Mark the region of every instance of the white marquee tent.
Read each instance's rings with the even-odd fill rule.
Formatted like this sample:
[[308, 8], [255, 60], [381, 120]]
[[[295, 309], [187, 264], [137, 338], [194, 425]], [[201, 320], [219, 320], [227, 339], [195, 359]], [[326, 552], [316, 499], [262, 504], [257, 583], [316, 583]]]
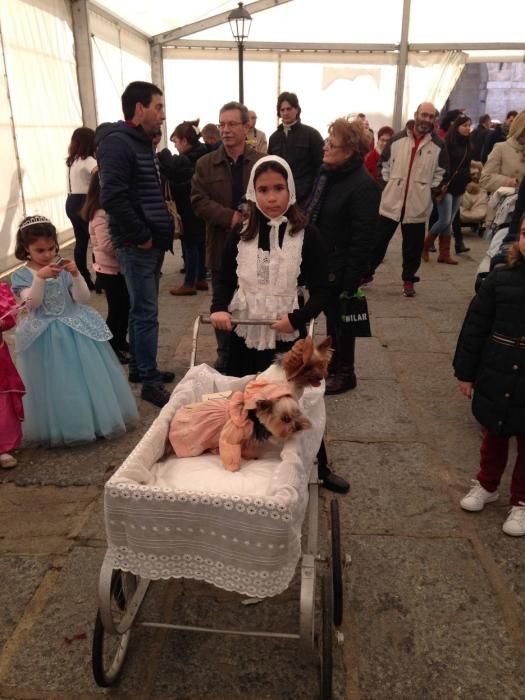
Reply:
[[[72, 130], [83, 124], [90, 126], [120, 118], [120, 93], [131, 80], [151, 80], [165, 89], [168, 129], [183, 119], [201, 118], [201, 124], [217, 121], [219, 105], [237, 97], [237, 51], [226, 18], [237, 3], [194, 0], [190, 3], [159, 0], [152, 4], [137, 0], [1, 0], [0, 5], [0, 144], [3, 165], [0, 183], [0, 272], [13, 265], [14, 234], [20, 217], [41, 212], [55, 223], [63, 241], [71, 235], [64, 209], [67, 176], [64, 162]], [[424, 0], [323, 0], [259, 0], [245, 4], [253, 18], [249, 39], [245, 45], [245, 103], [257, 110], [260, 127], [270, 133], [276, 127], [275, 100], [280, 90], [292, 90], [299, 94], [305, 120], [326, 134], [326, 125], [335, 117], [361, 111], [366, 112], [374, 128], [389, 123], [399, 127], [422, 100], [429, 99], [441, 108], [467, 61], [524, 61], [525, 1], [507, 0], [503, 12], [487, 0], [475, 4], [444, 0], [436, 5]]]

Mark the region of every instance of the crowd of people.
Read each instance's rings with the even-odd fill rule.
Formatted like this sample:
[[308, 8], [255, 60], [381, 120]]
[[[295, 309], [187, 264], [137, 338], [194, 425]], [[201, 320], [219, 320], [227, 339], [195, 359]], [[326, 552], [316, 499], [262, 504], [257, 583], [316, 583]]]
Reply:
[[[18, 229], [16, 255], [25, 264], [12, 276], [12, 289], [19, 303], [10, 298], [2, 329], [9, 327], [21, 305], [30, 309], [16, 324], [17, 369], [9, 364], [12, 404], [9, 412], [11, 437], [0, 448], [0, 463], [7, 467], [17, 462], [10, 453], [21, 443], [20, 416], [25, 411], [24, 438], [28, 443], [51, 445], [72, 444], [120, 434], [137, 419], [137, 409], [120, 365], [129, 365], [128, 381], [141, 384], [141, 398], [161, 408], [169, 399], [174, 373], [157, 365], [159, 280], [165, 253], [173, 250], [175, 225], [181, 229], [185, 276], [182, 285], [169, 290], [174, 297], [192, 296], [212, 285], [211, 318], [217, 340], [216, 370], [235, 377], [262, 371], [297, 338], [305, 335], [306, 323], [324, 312], [334, 350], [326, 383], [327, 395], [351, 391], [357, 384], [354, 363], [357, 340], [342, 327], [342, 305], [357, 294], [361, 285], [371, 283], [398, 227], [402, 237], [402, 294], [414, 298], [421, 261], [428, 262], [437, 241], [439, 263], [458, 264], [451, 254], [452, 234], [459, 254], [468, 251], [461, 236], [462, 200], [503, 186], [517, 188], [525, 179], [525, 112], [509, 112], [502, 126], [483, 114], [476, 129], [463, 110], [452, 110], [439, 122], [436, 106], [424, 101], [400, 133], [387, 124], [373, 134], [365, 114], [332, 120], [326, 138], [302, 120], [298, 96], [290, 91], [279, 94], [275, 108], [280, 124], [269, 137], [256, 127], [257, 113], [236, 101], [219, 108], [218, 123], [199, 128], [199, 119], [180, 122], [169, 136], [177, 151], [157, 150], [165, 117], [163, 93], [152, 83], [134, 82], [122, 94], [123, 121], [74, 130], [66, 161], [69, 185], [66, 209], [75, 233], [74, 261], [60, 258], [55, 227], [43, 216], [25, 217]], [[463, 392], [468, 394], [481, 360], [457, 359], [456, 368]], [[88, 304], [91, 289], [106, 293], [108, 312], [106, 324]], [[517, 465], [512, 505], [523, 509], [525, 466]], [[484, 464], [478, 486], [493, 495], [497, 479]], [[349, 486], [323, 465], [325, 486], [344, 492]], [[467, 321], [457, 357], [462, 359], [473, 331]], [[56, 403], [53, 387], [64, 385], [64, 371], [71, 390]], [[245, 319], [275, 319], [272, 325], [248, 326], [235, 322]], [[89, 271], [86, 252], [91, 238], [95, 281]], [[512, 269], [521, 270], [523, 251], [519, 242]], [[484, 452], [496, 449], [485, 435]], [[479, 304], [471, 310], [469, 318], [481, 316]], [[485, 433], [493, 436], [497, 430], [491, 422]], [[525, 203], [522, 183], [518, 208]], [[489, 207], [482, 224], [491, 223]], [[513, 420], [507, 428], [517, 434]]]

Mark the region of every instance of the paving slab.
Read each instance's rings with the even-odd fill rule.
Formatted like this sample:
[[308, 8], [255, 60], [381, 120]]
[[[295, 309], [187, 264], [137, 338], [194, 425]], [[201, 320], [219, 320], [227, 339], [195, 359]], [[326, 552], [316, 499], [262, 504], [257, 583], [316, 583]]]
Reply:
[[[2, 613], [2, 623], [0, 627], [0, 647], [2, 647], [9, 638], [21, 618], [26, 607], [34, 594], [46, 572], [52, 564], [51, 558], [43, 556], [12, 556], [2, 555], [0, 559], [0, 580], [4, 583], [0, 588], [0, 609]], [[15, 590], [16, 595], [12, 595]]]
[[[469, 542], [458, 539], [432, 539], [392, 537], [350, 537], [353, 560], [348, 588], [359, 647], [359, 677], [362, 700], [389, 700], [401, 698], [436, 700], [447, 698], [462, 700], [501, 698], [517, 700], [523, 697], [523, 656], [506, 629], [504, 620], [489, 582]], [[483, 644], [479, 642], [480, 627], [483, 631]]]
[[350, 392], [336, 396], [326, 397], [328, 434], [331, 439], [364, 440], [414, 439], [417, 435], [417, 427], [400, 387], [396, 381], [388, 380], [377, 381], [358, 378], [357, 388]]
[[[54, 487], [19, 487], [12, 484], [5, 484], [0, 492], [0, 552], [14, 553], [43, 554], [63, 552], [68, 550], [72, 543], [70, 538], [76, 536], [100, 491], [94, 486], [89, 486], [66, 489]], [[28, 513], [28, 503], [32, 504]]]
[[343, 532], [389, 534], [406, 536], [416, 533], [420, 536], [446, 536], [457, 535], [461, 528], [458, 509], [444, 489], [436, 458], [429, 447], [420, 443], [399, 443], [363, 444], [348, 442], [328, 442], [328, 448], [333, 470], [351, 481], [351, 490], [349, 494], [338, 499]]
[[379, 318], [375, 325], [377, 334], [383, 345], [391, 350], [411, 352], [431, 352], [439, 353], [443, 350], [438, 336], [433, 332], [432, 328], [422, 323], [421, 318], [391, 317], [389, 318]]
[[388, 352], [382, 346], [378, 338], [373, 337], [369, 338], [360, 338], [356, 340], [355, 362], [356, 374], [359, 379], [374, 379], [378, 380], [395, 378]]
[[[91, 668], [91, 649], [93, 629], [98, 602], [97, 593], [98, 577], [104, 550], [79, 546], [71, 554], [62, 570], [57, 584], [40, 616], [35, 620], [24, 644], [24, 653], [18, 656], [4, 680], [4, 687], [18, 689], [45, 688], [48, 693], [56, 692], [69, 693], [71, 698], [79, 697], [82, 693], [105, 694], [103, 690], [98, 688], [93, 680]], [[123, 691], [142, 687], [143, 664], [130, 664], [122, 685]]]

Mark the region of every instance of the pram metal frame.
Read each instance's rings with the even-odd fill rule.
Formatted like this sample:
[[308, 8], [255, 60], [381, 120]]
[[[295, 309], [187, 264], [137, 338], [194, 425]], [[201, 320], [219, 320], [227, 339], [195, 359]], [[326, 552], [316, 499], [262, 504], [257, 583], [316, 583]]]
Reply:
[[[137, 621], [136, 625], [142, 627], [227, 635], [298, 640], [303, 653], [310, 654], [314, 660], [316, 648], [320, 653], [321, 679], [321, 698], [331, 698], [332, 654], [332, 590], [330, 578], [325, 572], [321, 581], [321, 630], [316, 638], [315, 604], [316, 590], [316, 568], [322, 564], [330, 566], [330, 557], [321, 555], [319, 551], [319, 481], [317, 475], [317, 461], [313, 460], [308, 483], [308, 522], [306, 544], [301, 554], [300, 563], [299, 632], [276, 631], [272, 632], [247, 629], [229, 629], [148, 621]], [[129, 641], [130, 632], [148, 589], [151, 580], [128, 572], [113, 568], [112, 560], [106, 555], [101, 568], [98, 588], [99, 606], [93, 642], [93, 671], [97, 684], [104, 687], [112, 685], [118, 680], [125, 658]], [[194, 322], [190, 366], [195, 365], [199, 327], [201, 323], [210, 323], [209, 318], [198, 316]], [[108, 664], [108, 669], [104, 667], [105, 634], [115, 637], [116, 650]], [[245, 324], [261, 323], [267, 325], [275, 322], [268, 320], [262, 321], [246, 320], [239, 322]], [[118, 622], [114, 617], [115, 604], [122, 614]], [[308, 335], [313, 336], [314, 320], [309, 323]], [[251, 599], [259, 602], [263, 599]]]

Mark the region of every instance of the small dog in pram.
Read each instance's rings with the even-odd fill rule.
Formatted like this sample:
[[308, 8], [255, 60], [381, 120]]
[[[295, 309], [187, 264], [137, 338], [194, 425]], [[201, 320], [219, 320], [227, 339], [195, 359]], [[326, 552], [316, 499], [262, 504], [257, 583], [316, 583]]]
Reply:
[[296, 342], [289, 352], [277, 358], [274, 364], [246, 385], [244, 392], [237, 392], [218, 397], [212, 395], [203, 401], [185, 405], [178, 410], [172, 421], [168, 438], [177, 457], [193, 457], [208, 451], [219, 452], [222, 462], [228, 471], [239, 471], [241, 458], [256, 459], [262, 445], [267, 440], [283, 442], [296, 433], [311, 427], [311, 423], [301, 411], [298, 402], [306, 386], [319, 386], [322, 379], [326, 378], [328, 362], [331, 356], [331, 339], [327, 338], [315, 348], [311, 337]]
[[311, 427], [310, 421], [305, 417], [287, 384], [263, 381], [254, 379], [247, 384], [243, 392], [239, 391], [217, 398], [211, 397], [206, 400], [182, 406], [176, 413], [171, 424], [168, 437], [176, 455], [180, 457], [191, 457], [199, 455], [206, 451], [218, 451], [225, 467], [230, 471], [239, 471], [241, 458], [253, 459], [258, 456], [261, 444], [272, 437], [281, 442], [290, 438], [293, 434]]

